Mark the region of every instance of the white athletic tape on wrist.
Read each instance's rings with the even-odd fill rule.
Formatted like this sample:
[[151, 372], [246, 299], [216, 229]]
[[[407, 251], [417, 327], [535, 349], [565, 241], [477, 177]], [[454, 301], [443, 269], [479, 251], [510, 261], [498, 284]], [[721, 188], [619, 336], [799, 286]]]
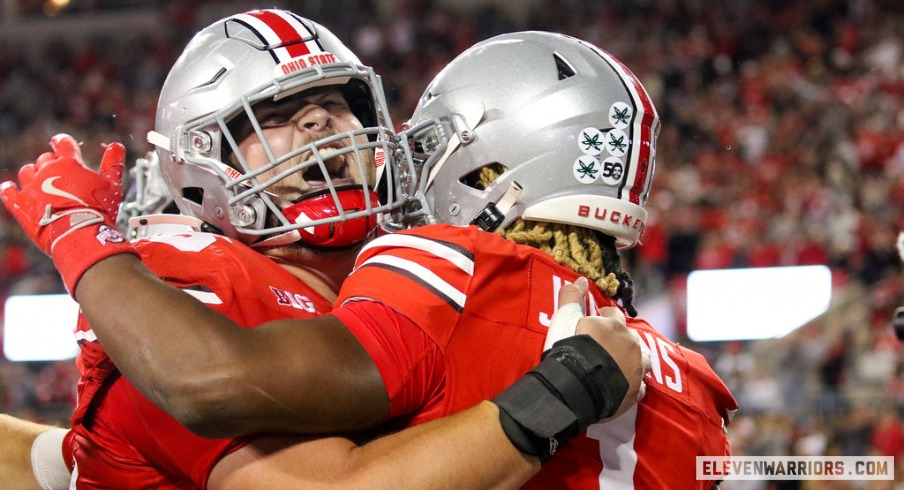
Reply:
[[544, 352], [550, 349], [554, 343], [567, 337], [575, 335], [577, 323], [585, 316], [581, 305], [577, 303], [570, 303], [559, 307], [553, 316], [548, 330], [544, 347]]
[[33, 473], [41, 488], [45, 490], [69, 490], [71, 475], [63, 456], [62, 445], [68, 431], [60, 428], [45, 431], [38, 435], [32, 444], [31, 453], [31, 461]]

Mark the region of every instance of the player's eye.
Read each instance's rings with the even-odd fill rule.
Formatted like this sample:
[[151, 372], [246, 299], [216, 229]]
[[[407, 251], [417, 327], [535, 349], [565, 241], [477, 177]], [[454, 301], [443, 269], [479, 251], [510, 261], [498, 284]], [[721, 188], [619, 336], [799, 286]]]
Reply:
[[268, 128], [273, 128], [283, 126], [291, 121], [291, 117], [288, 115], [280, 113], [273, 114], [268, 114], [261, 117], [258, 117], [258, 121], [261, 127], [265, 129]]

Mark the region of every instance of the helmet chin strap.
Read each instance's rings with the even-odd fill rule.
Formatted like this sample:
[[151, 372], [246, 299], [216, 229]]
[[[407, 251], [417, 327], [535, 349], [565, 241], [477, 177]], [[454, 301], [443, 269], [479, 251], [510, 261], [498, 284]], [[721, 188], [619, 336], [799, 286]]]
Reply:
[[[376, 227], [376, 218], [373, 214], [361, 217], [295, 229], [254, 243], [251, 247], [258, 248], [279, 246], [299, 242], [306, 245], [325, 248], [341, 248], [356, 244], [366, 239]], [[300, 224], [341, 216], [335, 200], [329, 191], [324, 191], [316, 195], [305, 198], [282, 209], [283, 216], [296, 224]], [[366, 209], [369, 201], [371, 207], [375, 207], [379, 201], [378, 194], [372, 190], [364, 191], [359, 185], [335, 189], [339, 204], [345, 213], [360, 211]]]
[[483, 230], [491, 232], [496, 230], [504, 220], [506, 214], [513, 206], [522, 193], [523, 189], [517, 181], [512, 181], [511, 185], [504, 195], [495, 203], [489, 202], [481, 212], [471, 223], [477, 226]]
[[253, 248], [269, 248], [292, 244], [301, 240], [301, 234], [296, 230], [291, 230], [291, 231], [274, 236], [254, 243], [250, 245]]
[[205, 223], [201, 220], [190, 216], [177, 214], [150, 214], [133, 217], [128, 220], [128, 226], [132, 234], [131, 238], [142, 238], [163, 232], [172, 233], [179, 233], [200, 231]]

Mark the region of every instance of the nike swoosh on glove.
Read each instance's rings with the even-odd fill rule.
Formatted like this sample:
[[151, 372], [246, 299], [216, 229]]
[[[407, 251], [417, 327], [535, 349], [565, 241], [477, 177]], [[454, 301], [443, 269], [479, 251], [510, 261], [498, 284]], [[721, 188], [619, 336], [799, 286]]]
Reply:
[[17, 172], [21, 191], [13, 180], [0, 184], [0, 198], [7, 209], [41, 250], [52, 258], [70, 294], [74, 294], [75, 287], [84, 272], [97, 262], [112, 255], [123, 253], [138, 253], [114, 224], [122, 197], [122, 176], [124, 171], [125, 147], [120, 143], [113, 143], [106, 146], [99, 171], [95, 172], [84, 164], [79, 145], [72, 137], [66, 134], [58, 134], [52, 138], [50, 144], [53, 151], [40, 155], [34, 164], [26, 164]]

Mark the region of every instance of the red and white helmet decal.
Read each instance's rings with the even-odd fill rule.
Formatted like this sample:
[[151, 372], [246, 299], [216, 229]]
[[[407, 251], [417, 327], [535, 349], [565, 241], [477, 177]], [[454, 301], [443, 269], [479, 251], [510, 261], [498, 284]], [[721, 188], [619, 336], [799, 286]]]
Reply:
[[[606, 154], [602, 168], [605, 172], [607, 162], [611, 164], [624, 158], [625, 166], [619, 189], [619, 198], [624, 199], [626, 191], [630, 202], [643, 206], [647, 200], [651, 186], [648, 181], [652, 176], [655, 155], [654, 144], [658, 129], [658, 115], [644, 87], [634, 74], [619, 60], [607, 52], [593, 45], [584, 43], [601, 57], [617, 73], [631, 99], [622, 103], [617, 102], [610, 107], [609, 118], [613, 128], [603, 138], [602, 153]], [[609, 178], [617, 178], [610, 174]]]
[[[237, 15], [230, 19], [245, 26], [259, 38], [264, 46], [272, 55], [277, 65], [289, 64], [291, 68], [293, 60], [312, 58], [308, 55], [328, 55], [333, 61], [327, 61], [321, 56], [315, 56], [313, 64], [336, 61], [334, 55], [325, 52], [324, 48], [320, 45], [316, 32], [299, 17], [293, 13], [282, 10], [259, 10]], [[304, 67], [298, 67], [287, 71], [281, 70], [284, 74]]]

